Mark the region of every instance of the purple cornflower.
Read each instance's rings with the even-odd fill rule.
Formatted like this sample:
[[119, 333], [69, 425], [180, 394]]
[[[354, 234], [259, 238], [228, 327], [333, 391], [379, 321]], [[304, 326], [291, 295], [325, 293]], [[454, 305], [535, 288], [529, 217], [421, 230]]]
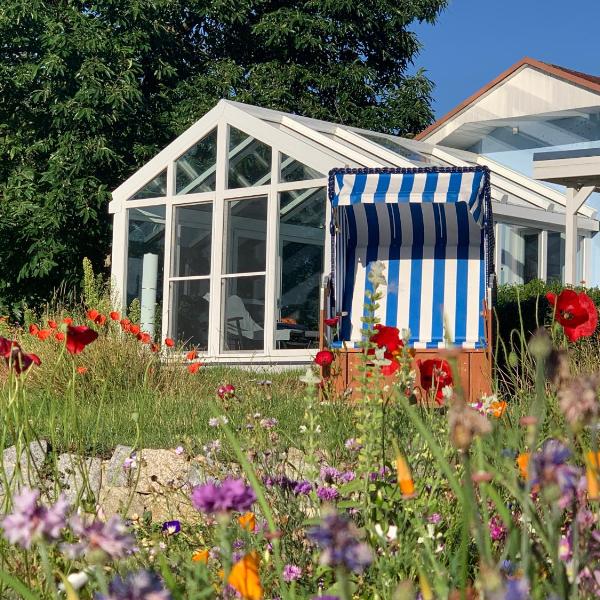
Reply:
[[308, 537], [319, 545], [322, 550], [319, 563], [333, 567], [343, 567], [351, 571], [360, 573], [372, 563], [372, 554], [368, 545], [359, 541], [357, 528], [346, 516], [332, 513], [325, 517], [320, 525], [308, 531]]
[[232, 545], [232, 549], [236, 550], [240, 550], [244, 549], [245, 545], [245, 541], [239, 538], [238, 538], [233, 541]]
[[529, 584], [527, 580], [523, 578], [519, 579], [512, 579], [508, 580], [503, 598], [503, 600], [528, 600], [530, 596], [529, 595]]
[[317, 490], [317, 496], [320, 500], [327, 501], [331, 501], [339, 497], [339, 493], [337, 489], [332, 487], [319, 487]]
[[192, 491], [192, 502], [195, 508], [200, 511], [206, 513], [225, 513], [233, 511], [242, 512], [248, 511], [256, 499], [255, 493], [251, 487], [245, 485], [244, 480], [229, 478], [224, 480], [221, 484], [215, 483], [208, 483], [195, 487]]
[[341, 474], [336, 468], [328, 466], [320, 468], [320, 477], [324, 482], [328, 483], [332, 483], [336, 482], [339, 478]]
[[272, 476], [267, 476], [262, 479], [266, 487], [269, 488], [278, 487], [285, 491], [293, 490], [296, 486], [297, 482], [289, 478], [285, 475], [276, 475]]
[[297, 483], [294, 488], [293, 492], [296, 496], [301, 495], [308, 495], [312, 490], [312, 485], [309, 481], [305, 480]]
[[180, 532], [181, 528], [180, 521], [176, 520], [168, 521], [163, 523], [162, 528], [162, 532], [168, 535], [172, 535]]
[[542, 490], [557, 485], [561, 493], [558, 503], [561, 508], [568, 506], [575, 497], [581, 471], [575, 467], [565, 463], [571, 457], [571, 451], [561, 442], [555, 439], [547, 439], [539, 451], [533, 455], [533, 474], [532, 485], [539, 485]]
[[375, 472], [371, 472], [369, 475], [369, 479], [372, 481], [376, 481], [380, 479], [384, 479], [389, 475], [391, 471], [390, 470], [387, 466], [383, 466], [379, 470]]
[[339, 478], [340, 481], [346, 483], [353, 481], [356, 477], [356, 473], [351, 470], [349, 470], [342, 473], [341, 474]]
[[163, 583], [159, 577], [154, 573], [142, 570], [137, 572], [128, 574], [125, 579], [117, 575], [109, 584], [108, 595], [99, 594], [95, 596], [97, 600], [170, 600], [172, 597], [169, 591], [165, 588]]
[[274, 428], [278, 423], [278, 419], [271, 417], [269, 418], [265, 418], [261, 419], [259, 423], [262, 428], [269, 429]]
[[119, 516], [114, 515], [106, 523], [98, 520], [85, 524], [79, 516], [74, 516], [70, 521], [71, 528], [74, 534], [79, 538], [79, 542], [72, 544], [62, 544], [62, 550], [71, 558], [77, 558], [84, 556], [100, 559], [107, 557], [114, 559], [122, 558], [134, 550], [135, 544], [135, 539], [130, 533], [127, 526]]
[[433, 513], [427, 519], [429, 523], [433, 524], [437, 524], [441, 522], [442, 518], [440, 514], [438, 513]]
[[354, 438], [350, 438], [345, 441], [344, 445], [347, 450], [354, 452], [359, 452], [363, 445]]
[[496, 514], [490, 520], [488, 524], [491, 539], [494, 541], [500, 541], [504, 539], [507, 533], [507, 530], [502, 521]]
[[128, 470], [133, 469], [137, 467], [137, 456], [135, 452], [132, 452], [130, 456], [125, 459], [122, 466], [124, 470]]
[[31, 490], [27, 488], [23, 488], [20, 493], [13, 497], [13, 512], [7, 515], [1, 523], [6, 539], [13, 544], [17, 544], [26, 549], [31, 547], [32, 542], [44, 539], [49, 541], [58, 539], [61, 531], [66, 526], [66, 516], [69, 510], [69, 504], [65, 497], [61, 495], [55, 504], [48, 507], [43, 506], [38, 503], [40, 490]]
[[285, 564], [283, 571], [283, 580], [289, 583], [296, 580], [300, 578], [302, 574], [302, 569], [295, 565], [289, 564]]

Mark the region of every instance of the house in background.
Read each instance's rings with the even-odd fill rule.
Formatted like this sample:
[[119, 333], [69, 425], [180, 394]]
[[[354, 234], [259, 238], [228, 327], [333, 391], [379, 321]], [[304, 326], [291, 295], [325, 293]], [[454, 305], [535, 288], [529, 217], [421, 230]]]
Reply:
[[[418, 135], [416, 139], [475, 153], [480, 156], [483, 163], [488, 159], [528, 176], [533, 176], [533, 155], [547, 151], [551, 152], [600, 148], [600, 78], [525, 57]], [[546, 207], [538, 207], [529, 223], [522, 223], [523, 216], [532, 212], [516, 206], [495, 207], [496, 224], [496, 266], [499, 283], [522, 283], [537, 277], [546, 280], [556, 279], [564, 281], [565, 259], [564, 204], [559, 202]], [[585, 223], [580, 218], [578, 224], [577, 271], [575, 282], [583, 280], [589, 285], [600, 285], [600, 237], [597, 233], [594, 211], [600, 207], [600, 194], [592, 194], [581, 214], [594, 219]], [[565, 188], [549, 185], [562, 194]]]
[[[112, 280], [124, 308], [139, 302], [142, 328], [157, 338], [172, 337], [201, 351], [206, 362], [298, 364], [309, 361], [318, 347], [320, 294], [324, 274], [331, 272], [330, 206], [327, 200], [328, 172], [334, 168], [454, 167], [489, 166], [493, 210], [497, 223], [523, 231], [546, 231], [548, 241], [560, 236], [561, 217], [566, 195], [492, 159], [470, 151], [417, 141], [223, 100], [116, 189], [109, 209], [113, 216]], [[579, 213], [579, 229], [587, 235], [599, 231], [594, 210], [584, 206]], [[546, 272], [560, 272], [560, 265], [545, 264]]]

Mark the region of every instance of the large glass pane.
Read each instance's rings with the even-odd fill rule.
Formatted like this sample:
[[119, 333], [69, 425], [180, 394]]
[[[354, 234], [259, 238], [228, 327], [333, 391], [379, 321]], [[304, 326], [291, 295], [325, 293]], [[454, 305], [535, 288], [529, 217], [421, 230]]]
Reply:
[[260, 276], [242, 276], [222, 279], [223, 309], [222, 320], [223, 326], [222, 351], [229, 351], [264, 350], [264, 319], [265, 297], [265, 276]]
[[270, 147], [262, 142], [235, 128], [230, 127], [229, 134], [228, 179], [228, 188], [239, 188], [270, 184], [272, 152]]
[[175, 208], [175, 223], [176, 241], [173, 262], [175, 276], [180, 277], [210, 275], [211, 258], [212, 203], [203, 203], [198, 205], [180, 206]]
[[142, 330], [154, 336], [160, 335], [161, 323], [163, 275], [165, 233], [165, 206], [128, 209], [128, 246], [127, 269], [127, 304], [129, 308], [129, 312], [135, 319], [139, 318]]
[[217, 132], [216, 128], [192, 147], [176, 161], [176, 194], [187, 194], [214, 191], [216, 178]]
[[318, 344], [319, 314], [319, 297], [324, 258], [326, 193], [324, 188], [315, 188], [307, 190], [280, 193], [279, 204], [279, 292], [277, 304], [278, 314], [276, 334], [276, 347], [281, 349], [304, 348], [316, 348]]
[[538, 277], [538, 260], [539, 230], [509, 225], [501, 224], [498, 243], [500, 244], [501, 258], [500, 270], [498, 279], [500, 284], [515, 284], [526, 283]]
[[310, 167], [284, 154], [280, 154], [280, 182], [292, 182], [318, 178], [325, 177], [325, 175]]
[[360, 135], [370, 141], [374, 142], [387, 149], [413, 162], [420, 163], [433, 163], [437, 162], [432, 156], [412, 149], [409, 144], [402, 144], [401, 140], [396, 141], [382, 135], [372, 134], [368, 134], [361, 132]]
[[132, 200], [152, 198], [156, 198], [166, 196], [167, 190], [167, 174], [166, 169], [146, 184], [132, 196], [128, 199]]
[[229, 274], [238, 273], [260, 272], [265, 270], [266, 259], [267, 197], [257, 197], [250, 199], [227, 201], [225, 208], [225, 237], [223, 245], [224, 255], [224, 272]]
[[186, 345], [205, 351], [208, 347], [209, 315], [209, 294], [210, 282], [208, 278], [200, 280], [182, 281], [171, 282], [172, 321], [171, 326], [171, 336]]
[[548, 232], [547, 265], [547, 281], [564, 281], [565, 251], [565, 243], [564, 234], [559, 232]]

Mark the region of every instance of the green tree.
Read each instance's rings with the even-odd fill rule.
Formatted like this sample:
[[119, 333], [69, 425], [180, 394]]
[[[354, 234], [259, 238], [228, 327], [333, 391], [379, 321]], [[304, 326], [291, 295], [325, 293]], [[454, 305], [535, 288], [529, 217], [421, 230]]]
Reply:
[[89, 256], [98, 270], [109, 252], [110, 224], [107, 208], [111, 190], [223, 97], [375, 130], [404, 134], [419, 131], [431, 121], [430, 94], [433, 86], [423, 73], [406, 74], [420, 46], [411, 26], [420, 21], [433, 22], [448, 0], [55, 0], [1, 0], [0, 11], [0, 301], [15, 310], [24, 302], [34, 304], [44, 300], [61, 282], [71, 287], [80, 281], [82, 256]]

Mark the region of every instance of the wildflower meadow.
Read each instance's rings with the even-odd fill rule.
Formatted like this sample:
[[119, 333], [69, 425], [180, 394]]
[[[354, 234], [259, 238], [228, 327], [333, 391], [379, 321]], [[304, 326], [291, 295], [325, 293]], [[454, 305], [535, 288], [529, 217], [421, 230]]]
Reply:
[[[546, 321], [531, 335], [522, 328], [495, 344], [496, 366], [490, 394], [467, 401], [460, 386], [456, 355], [450, 351], [442, 358], [414, 362], [406, 333], [377, 322], [374, 316], [386, 272], [374, 267], [365, 318], [362, 360], [352, 397], [338, 393], [334, 379], [340, 352], [332, 346], [316, 353], [314, 365], [304, 371], [274, 373], [229, 369], [205, 363], [195, 348], [181, 348], [176, 340], [155, 340], [130, 316], [113, 311], [107, 298], [71, 311], [59, 306], [38, 315], [29, 314], [22, 328], [3, 320], [0, 325], [2, 441], [14, 454], [13, 467], [1, 469], [0, 598], [37, 599], [167, 600], [212, 598], [273, 599], [495, 599], [501, 600], [600, 597], [600, 449], [598, 445], [600, 372], [588, 368], [598, 360], [597, 308], [584, 290], [565, 289], [538, 299], [546, 305]], [[136, 510], [137, 480], [144, 478], [144, 451], [163, 448], [169, 466], [182, 465], [195, 472], [182, 483], [165, 484], [174, 499], [168, 511]], [[116, 511], [91, 492], [87, 475], [74, 490], [60, 482], [58, 455], [66, 453], [115, 469], [124, 501]], [[128, 448], [117, 466], [107, 459], [120, 443]], [[326, 320], [331, 340], [336, 338], [338, 317]], [[31, 449], [44, 440], [46, 451], [41, 460]]]

